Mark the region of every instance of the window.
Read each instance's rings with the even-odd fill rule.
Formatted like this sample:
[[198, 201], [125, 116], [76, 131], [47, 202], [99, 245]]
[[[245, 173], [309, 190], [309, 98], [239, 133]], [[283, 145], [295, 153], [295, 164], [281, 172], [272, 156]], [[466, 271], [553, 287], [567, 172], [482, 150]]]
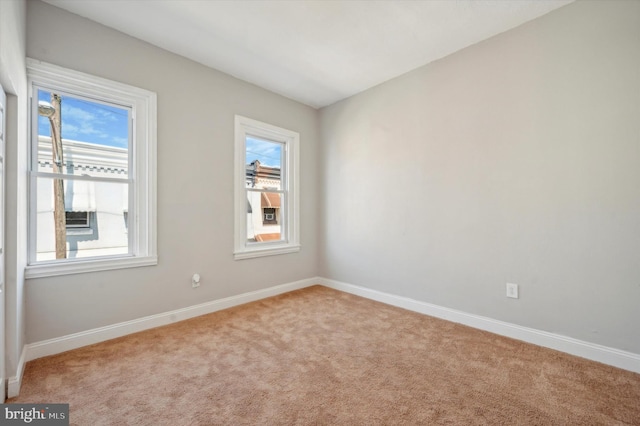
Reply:
[[263, 224], [267, 225], [270, 224], [277, 225], [277, 222], [275, 212], [275, 208], [264, 208], [264, 217]]
[[66, 228], [89, 228], [89, 212], [73, 212], [65, 211], [65, 218]]
[[26, 273], [28, 278], [157, 264], [155, 211], [156, 93], [29, 59], [27, 64], [30, 87], [31, 107], [30, 189], [29, 210], [29, 262]]
[[241, 116], [235, 117], [235, 259], [241, 259], [294, 252], [299, 251], [298, 153], [299, 137], [298, 133]]

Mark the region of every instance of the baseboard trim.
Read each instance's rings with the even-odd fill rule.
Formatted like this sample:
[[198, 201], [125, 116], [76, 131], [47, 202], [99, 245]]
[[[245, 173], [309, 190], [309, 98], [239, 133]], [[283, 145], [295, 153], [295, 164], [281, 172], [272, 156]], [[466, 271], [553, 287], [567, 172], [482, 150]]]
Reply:
[[440, 306], [367, 288], [324, 278], [316, 278], [316, 282], [324, 286], [420, 313], [458, 323], [548, 348], [638, 373], [640, 373], [640, 355], [556, 334], [517, 325]]
[[7, 398], [12, 398], [18, 396], [20, 391], [23, 375], [25, 367], [27, 360], [27, 346], [23, 346], [16, 370], [16, 375], [8, 379], [7, 386]]
[[[26, 351], [23, 351], [23, 357], [26, 352], [26, 362], [42, 357], [56, 354], [134, 333], [165, 325], [199, 316], [284, 293], [318, 284], [317, 279], [311, 278], [225, 298], [163, 313], [149, 316], [108, 326], [93, 329], [26, 345]], [[21, 378], [20, 372], [20, 380], [17, 380], [17, 392], [19, 391]]]

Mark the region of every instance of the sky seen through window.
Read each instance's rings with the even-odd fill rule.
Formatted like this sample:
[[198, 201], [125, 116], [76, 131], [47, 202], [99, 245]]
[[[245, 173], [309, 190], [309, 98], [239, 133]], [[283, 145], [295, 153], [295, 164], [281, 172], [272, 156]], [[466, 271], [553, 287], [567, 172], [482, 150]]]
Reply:
[[[120, 148], [128, 148], [129, 132], [129, 109], [65, 95], [62, 95], [61, 108], [61, 120], [62, 124], [61, 135], [63, 139], [85, 142]], [[43, 136], [50, 136], [51, 131], [49, 118], [38, 116], [38, 135]], [[51, 102], [51, 92], [43, 90], [38, 90], [38, 101]]]

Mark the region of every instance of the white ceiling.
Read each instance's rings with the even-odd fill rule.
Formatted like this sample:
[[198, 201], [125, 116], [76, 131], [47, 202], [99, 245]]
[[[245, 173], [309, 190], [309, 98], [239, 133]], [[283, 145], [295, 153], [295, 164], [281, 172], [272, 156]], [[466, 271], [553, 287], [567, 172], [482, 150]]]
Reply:
[[302, 1], [176, 0], [44, 0], [47, 2], [218, 70], [317, 108], [328, 105], [538, 17], [574, 0], [436, 0], [410, 1], [306, 0]]

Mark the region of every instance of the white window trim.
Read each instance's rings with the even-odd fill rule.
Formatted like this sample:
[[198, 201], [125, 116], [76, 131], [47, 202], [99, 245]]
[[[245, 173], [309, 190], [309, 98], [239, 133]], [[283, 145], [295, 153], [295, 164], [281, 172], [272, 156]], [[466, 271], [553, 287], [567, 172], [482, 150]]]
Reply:
[[[235, 218], [234, 259], [237, 260], [296, 252], [300, 251], [299, 232], [299, 133], [238, 115], [235, 115], [235, 153], [234, 206]], [[285, 236], [285, 241], [251, 243], [247, 241], [247, 198], [245, 186], [246, 178], [246, 139], [247, 135], [283, 143], [285, 152], [284, 161], [286, 178], [281, 180], [288, 195], [288, 201], [284, 207], [284, 226], [281, 230]]]
[[[154, 92], [61, 67], [29, 58], [27, 58], [27, 70], [30, 96], [37, 108], [37, 99], [34, 100], [33, 85], [50, 86], [72, 94], [89, 95], [112, 103], [131, 106], [134, 124], [132, 131], [133, 147], [132, 160], [134, 164], [134, 190], [129, 192], [130, 204], [136, 206], [135, 218], [131, 218], [130, 234], [134, 232], [130, 255], [73, 259], [35, 263], [35, 208], [30, 207], [29, 234], [29, 263], [25, 271], [25, 278], [36, 278], [153, 265], [158, 264], [157, 253], [156, 177], [156, 147], [157, 97]], [[34, 131], [37, 135], [37, 123], [33, 123], [33, 113], [30, 109], [29, 116], [31, 129], [30, 142]], [[29, 198], [32, 207], [36, 201], [32, 182]], [[29, 158], [29, 170], [31, 170], [31, 158]]]

